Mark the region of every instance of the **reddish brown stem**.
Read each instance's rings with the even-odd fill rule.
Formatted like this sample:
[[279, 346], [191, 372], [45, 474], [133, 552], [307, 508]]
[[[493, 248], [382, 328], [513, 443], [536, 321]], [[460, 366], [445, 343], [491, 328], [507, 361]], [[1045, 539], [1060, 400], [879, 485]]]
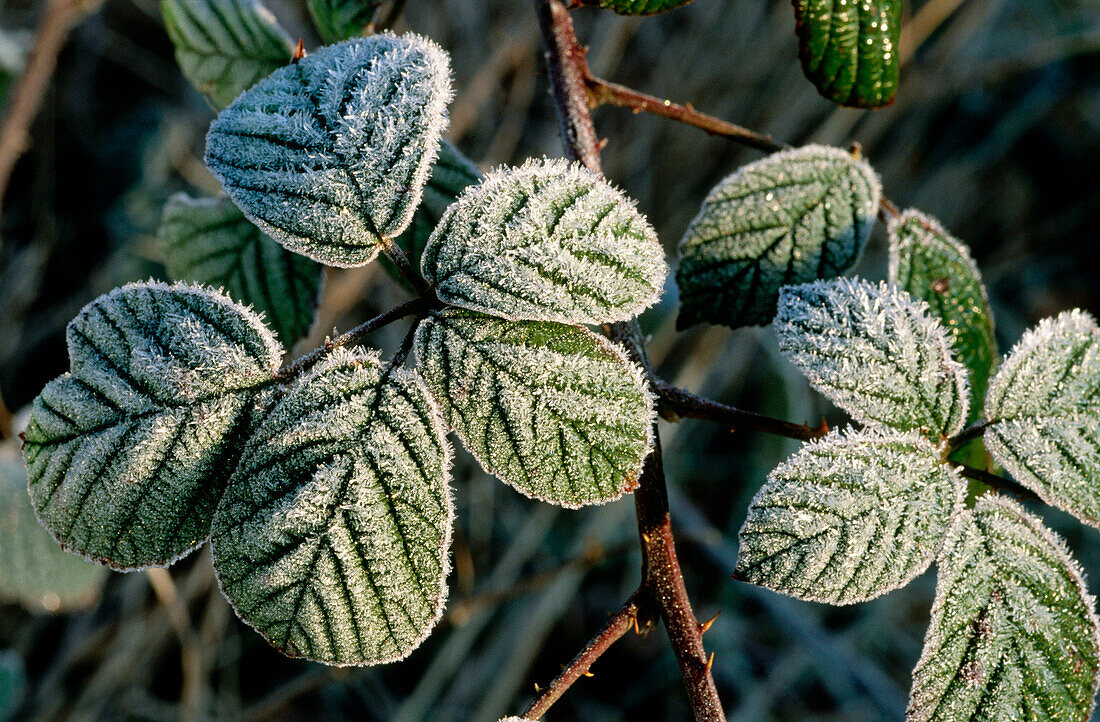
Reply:
[[798, 440], [807, 441], [820, 438], [828, 432], [828, 427], [824, 423], [818, 427], [812, 427], [807, 424], [797, 424], [733, 407], [696, 395], [672, 385], [660, 379], [655, 379], [652, 386], [659, 398], [659, 405], [662, 417], [673, 421], [680, 417], [702, 419], [726, 426], [732, 430], [753, 430]]
[[[655, 446], [645, 462], [635, 494], [636, 513], [642, 549], [642, 583], [634, 598], [638, 606], [637, 620], [648, 629], [658, 614], [663, 622], [678, 662], [695, 719], [713, 722], [725, 719], [711, 672], [711, 661], [704, 652], [700, 625], [691, 607], [676, 553], [671, 526], [659, 438], [655, 431]], [[585, 78], [588, 74], [584, 52], [577, 40], [566, 5], [560, 0], [534, 0], [546, 51], [547, 68], [567, 156], [600, 173], [599, 153], [600, 145], [590, 114]], [[623, 345], [632, 359], [648, 371], [650, 367], [637, 321], [611, 325], [611, 337]]]

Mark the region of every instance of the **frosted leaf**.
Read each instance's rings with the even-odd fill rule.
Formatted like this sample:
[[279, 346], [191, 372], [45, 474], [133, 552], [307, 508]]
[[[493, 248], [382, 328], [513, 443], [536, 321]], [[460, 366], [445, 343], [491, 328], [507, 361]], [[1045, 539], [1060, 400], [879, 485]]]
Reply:
[[1000, 496], [981, 497], [972, 513], [964, 511], [950, 531], [940, 554], [936, 596], [921, 658], [913, 672], [914, 680], [907, 717], [910, 722], [972, 720], [1088, 720], [1092, 710], [1100, 662], [1094, 601], [1086, 590], [1078, 567], [1058, 538], [1016, 504]]
[[161, 7], [166, 29], [175, 47], [175, 57], [183, 73], [196, 89], [208, 96], [217, 108], [223, 108], [231, 103], [240, 93], [291, 61], [294, 49], [291, 39], [279, 26], [274, 16], [258, 0], [162, 0]]
[[231, 297], [261, 313], [287, 347], [306, 335], [313, 322], [321, 281], [321, 269], [315, 262], [282, 248], [245, 218], [238, 208], [226, 198], [193, 199], [182, 192], [170, 198], [164, 209], [159, 235], [168, 273], [173, 279], [224, 288]]
[[484, 469], [530, 497], [572, 508], [611, 501], [636, 488], [643, 462], [651, 447], [652, 402], [639, 371], [615, 345], [585, 329], [548, 322], [511, 322], [465, 310], [451, 309], [434, 314], [420, 324], [415, 338], [420, 371], [449, 423]]
[[976, 416], [985, 392], [997, 350], [993, 328], [993, 320], [984, 285], [978, 270], [965, 245], [950, 235], [936, 219], [914, 210], [908, 210], [889, 222], [889, 278], [891, 284], [928, 303], [932, 314], [939, 319], [953, 337], [956, 357], [969, 369], [974, 402], [970, 422]]
[[93, 300], [67, 327], [71, 371], [49, 382], [34, 402], [25, 436], [24, 455], [29, 471], [31, 496], [39, 518], [65, 548], [119, 569], [165, 566], [201, 545], [208, 535], [213, 512], [262, 403], [261, 391], [270, 384], [281, 359], [281, 348], [257, 315], [220, 294], [202, 288], [149, 282], [129, 285]]
[[581, 0], [581, 4], [590, 5], [596, 5], [623, 15], [649, 15], [664, 12], [686, 4], [693, 0]]
[[677, 323], [681, 329], [703, 321], [735, 327], [767, 324], [775, 314], [779, 289], [785, 285], [836, 277], [852, 266], [860, 255], [874, 223], [881, 192], [879, 180], [869, 165], [836, 148], [813, 145], [772, 155], [743, 167], [713, 188], [680, 243], [680, 264], [677, 275], [682, 305]]
[[[480, 181], [481, 175], [477, 167], [451, 143], [445, 139], [441, 142], [439, 154], [432, 167], [430, 176], [424, 188], [423, 200], [416, 210], [409, 227], [394, 240], [406, 255], [414, 267], [419, 267], [421, 256], [429, 238], [447, 209], [467, 187]], [[412, 290], [407, 281], [389, 258], [383, 255], [379, 259], [381, 264], [396, 281]]]
[[381, 4], [382, 0], [308, 0], [307, 6], [312, 20], [324, 43], [334, 43], [363, 33], [364, 29], [371, 20], [377, 7]]
[[448, 484], [450, 449], [436, 408], [415, 375], [398, 368], [385, 371], [376, 358], [339, 349], [298, 382], [274, 408], [252, 436], [216, 514], [212, 542], [215, 570], [221, 587], [240, 617], [285, 654], [336, 665], [377, 664], [401, 659], [419, 645], [439, 619], [445, 599], [453, 509]]
[[927, 303], [913, 300], [907, 293], [864, 281], [838, 279], [782, 289], [775, 326], [781, 352], [807, 376], [813, 386], [863, 424], [877, 424], [902, 430], [919, 429], [947, 437], [959, 431], [967, 418], [969, 394], [965, 368], [953, 358], [951, 339], [947, 331], [930, 315]]
[[804, 72], [825, 98], [842, 105], [869, 108], [879, 108], [893, 103], [897, 92], [900, 67], [898, 48], [902, 16], [902, 0], [793, 0], [799, 44], [799, 54]]
[[1006, 468], [1020, 483], [1037, 493], [1044, 501], [1074, 515], [1089, 524], [1100, 528], [1100, 331], [1091, 317], [1081, 311], [1071, 311], [1041, 322], [1036, 328], [1025, 333], [990, 383], [984, 413], [990, 424], [984, 435], [985, 445], [995, 460]]
[[395, 237], [406, 228], [419, 201], [446, 122], [446, 105], [451, 96], [449, 58], [437, 45], [416, 35], [395, 36], [387, 33], [330, 45], [278, 71], [243, 94], [219, 115], [208, 132], [205, 161], [235, 204], [265, 232], [291, 250], [332, 266], [347, 267], [365, 265], [377, 255], [383, 239]]
[[66, 553], [39, 523], [35, 515], [27, 489], [27, 471], [16, 455], [0, 454], [0, 600], [20, 603], [32, 611], [58, 612], [87, 607], [97, 599], [107, 573], [106, 569], [74, 555]]
[[807, 445], [773, 471], [754, 499], [740, 533], [740, 553], [734, 577], [803, 599], [838, 604], [862, 602], [905, 585], [930, 565], [953, 516], [962, 508], [965, 483], [942, 461], [935, 445], [915, 432], [877, 431], [845, 434], [835, 433]]
[[543, 160], [490, 172], [480, 185], [471, 188], [447, 210], [424, 250], [421, 267], [427, 280], [435, 284], [439, 297], [447, 303], [509, 319], [556, 321], [566, 323], [598, 323], [629, 319], [657, 300], [667, 271], [661, 247], [649, 222], [638, 212], [633, 201], [591, 171], [562, 160]]

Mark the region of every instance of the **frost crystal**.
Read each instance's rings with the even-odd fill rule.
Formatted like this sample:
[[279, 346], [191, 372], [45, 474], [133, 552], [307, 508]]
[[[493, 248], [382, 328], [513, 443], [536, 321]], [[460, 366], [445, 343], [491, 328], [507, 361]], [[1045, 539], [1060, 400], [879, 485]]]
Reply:
[[992, 315], [980, 274], [965, 245], [953, 237], [933, 218], [914, 210], [908, 210], [889, 222], [889, 278], [891, 284], [928, 303], [931, 311], [951, 333], [957, 358], [969, 369], [974, 402], [970, 422], [976, 416], [985, 393], [997, 349], [994, 335]]
[[950, 436], [961, 429], [967, 417], [969, 394], [965, 368], [953, 358], [951, 339], [945, 329], [931, 317], [926, 303], [913, 300], [907, 293], [863, 281], [840, 279], [782, 289], [775, 325], [781, 352], [807, 376], [813, 386], [860, 422], [900, 429], [924, 429], [936, 435]]
[[215, 517], [212, 543], [215, 569], [221, 588], [242, 618], [286, 654], [336, 665], [377, 664], [401, 659], [420, 644], [437, 622], [445, 600], [453, 510], [447, 478], [451, 455], [439, 413], [416, 377], [402, 369], [384, 369], [377, 359], [339, 349], [296, 384], [272, 410], [250, 440]]
[[962, 508], [964, 482], [940, 460], [936, 446], [915, 432], [870, 432], [843, 434], [835, 433], [809, 444], [773, 471], [753, 501], [740, 534], [741, 547], [735, 577], [806, 600], [840, 604], [859, 603], [905, 585], [930, 565], [953, 516]]
[[257, 418], [261, 392], [273, 379], [283, 351], [257, 315], [221, 294], [203, 288], [149, 282], [129, 285], [93, 300], [67, 327], [71, 371], [47, 384], [34, 403], [25, 436], [24, 456], [29, 470], [31, 496], [40, 520], [67, 549], [122, 570], [166, 565], [200, 545], [208, 537], [212, 515], [249, 429]]
[[449, 422], [484, 469], [526, 495], [571, 508], [611, 501], [634, 489], [652, 442], [653, 407], [638, 368], [607, 340], [584, 329], [550, 322], [510, 322], [470, 311], [453, 309], [437, 313], [422, 322], [416, 333], [418, 368]]
[[166, 29], [175, 47], [176, 60], [187, 79], [219, 108], [227, 106], [242, 92], [290, 61], [293, 54], [293, 45], [290, 38], [278, 25], [273, 15], [256, 0], [162, 0], [161, 6]]
[[168, 273], [175, 280], [224, 288], [231, 297], [262, 314], [288, 348], [307, 334], [313, 322], [321, 280], [320, 266], [310, 260], [282, 248], [245, 218], [241, 211], [226, 198], [193, 199], [181, 193], [170, 198], [165, 207], [159, 235]]
[[1090, 717], [1100, 669], [1100, 647], [1093, 598], [1087, 593], [1080, 572], [1060, 540], [1018, 505], [998, 495], [980, 498], [974, 510], [960, 515], [944, 543], [940, 556], [936, 598], [922, 656], [914, 671], [914, 684], [907, 716], [911, 722], [973, 720], [1083, 721]]
[[838, 276], [855, 263], [871, 231], [880, 198], [880, 183], [870, 166], [839, 149], [814, 145], [779, 153], [745, 166], [719, 183], [710, 193], [680, 243], [681, 262], [676, 276], [683, 303], [677, 325], [682, 328], [701, 322], [719, 323], [733, 327], [766, 324], [775, 316], [778, 293], [782, 286]]
[[232, 199], [256, 225], [291, 250], [332, 266], [363, 266], [377, 255], [383, 238], [394, 238], [406, 228], [419, 201], [446, 122], [446, 105], [451, 96], [449, 58], [437, 45], [416, 35], [379, 34], [326, 47], [294, 64], [284, 67], [246, 92], [216, 118], [207, 137], [206, 162]]
[[494, 170], [477, 186], [471, 188], [448, 209], [424, 251], [422, 267], [426, 279], [435, 284], [439, 297], [447, 303], [513, 320], [541, 320], [568, 323], [599, 323], [629, 319], [657, 300], [667, 271], [662, 250], [654, 231], [629, 198], [583, 167], [558, 160], [530, 161], [521, 168]]
[[1036, 492], [1044, 501], [1069, 512], [1093, 526], [1100, 527], [1100, 345], [1100, 331], [1091, 317], [1081, 311], [1072, 311], [1044, 321], [1024, 335], [991, 382], [985, 408], [986, 419], [991, 423], [984, 436], [989, 453], [1024, 485]]

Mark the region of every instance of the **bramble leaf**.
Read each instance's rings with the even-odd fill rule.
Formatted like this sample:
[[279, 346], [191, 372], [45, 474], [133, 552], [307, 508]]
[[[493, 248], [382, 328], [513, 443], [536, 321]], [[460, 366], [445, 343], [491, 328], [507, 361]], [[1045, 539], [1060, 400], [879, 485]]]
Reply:
[[689, 3], [693, 0], [581, 0], [582, 4], [589, 5], [596, 5], [623, 15], [650, 15], [665, 12]]
[[997, 354], [992, 315], [980, 274], [965, 245], [950, 235], [937, 220], [918, 211], [908, 210], [889, 222], [889, 278], [891, 284], [928, 303], [932, 314], [939, 319], [953, 337], [956, 357], [969, 369], [973, 400], [970, 422], [977, 414], [985, 393], [994, 360]]
[[549, 322], [511, 322], [467, 310], [449, 309], [435, 313], [420, 324], [416, 334], [418, 368], [449, 423], [484, 469], [528, 496], [571, 508], [611, 501], [636, 487], [642, 464], [652, 445], [653, 406], [639, 371], [614, 344], [586, 329]]
[[983, 439], [991, 455], [1023, 485], [1035, 492], [1046, 502], [1070, 513], [1089, 524], [1100, 528], [1100, 330], [1089, 315], [1073, 310], [1045, 320], [1021, 338], [990, 383], [984, 412], [989, 424]]
[[713, 188], [680, 243], [680, 264], [677, 275], [682, 305], [676, 326], [684, 328], [703, 321], [734, 327], [766, 324], [774, 318], [779, 289], [785, 285], [836, 277], [851, 267], [860, 255], [873, 226], [881, 192], [879, 180], [869, 165], [836, 148], [813, 145], [772, 155], [743, 167]]
[[166, 29], [175, 47], [175, 57], [185, 77], [219, 109], [227, 106], [242, 92], [292, 60], [294, 48], [291, 39], [279, 26], [274, 16], [258, 0], [162, 0], [161, 7]]
[[[447, 208], [456, 200], [467, 187], [480, 181], [481, 175], [478, 167], [445, 138], [441, 143], [438, 156], [433, 164], [429, 178], [424, 188], [423, 200], [416, 210], [409, 226], [395, 241], [408, 258], [414, 267], [419, 267], [424, 248]], [[383, 255], [378, 259], [390, 276], [403, 285], [408, 286], [407, 282], [390, 259]]]
[[338, 349], [299, 381], [274, 408], [252, 436], [216, 514], [212, 542], [215, 569], [221, 587], [241, 618], [287, 655], [338, 665], [377, 664], [401, 659], [421, 643], [438, 620], [445, 600], [453, 510], [447, 478], [451, 454], [437, 409], [416, 377], [403, 369], [384, 368], [376, 358]]
[[907, 293], [879, 284], [841, 278], [834, 281], [787, 287], [781, 292], [775, 327], [781, 352], [803, 372], [813, 386], [862, 424], [874, 424], [902, 430], [920, 429], [947, 437], [961, 430], [967, 416], [969, 397], [966, 369], [953, 358], [951, 338], [922, 301], [914, 301]]
[[71, 371], [49, 383], [34, 401], [25, 436], [24, 454], [29, 471], [31, 496], [39, 518], [65, 548], [118, 569], [165, 566], [200, 546], [209, 534], [211, 518], [249, 430], [278, 367], [283, 351], [257, 315], [220, 294], [203, 288], [150, 282], [128, 285], [92, 301], [67, 327]]
[[251, 306], [265, 318], [288, 348], [308, 333], [313, 322], [321, 283], [321, 268], [315, 262], [282, 248], [250, 222], [228, 198], [194, 199], [180, 192], [170, 198], [165, 207], [159, 234], [168, 274], [172, 279], [223, 288], [234, 300]]
[[898, 51], [902, 14], [902, 0], [793, 0], [799, 44], [799, 54], [804, 72], [824, 97], [838, 104], [866, 108], [879, 108], [893, 103], [897, 92], [900, 63]]
[[543, 160], [489, 173], [480, 185], [470, 188], [445, 213], [422, 256], [422, 271], [443, 302], [513, 320], [536, 320], [592, 324], [629, 319], [657, 300], [667, 271], [662, 250], [654, 231], [629, 198], [587, 169], [561, 160]]
[[1015, 503], [999, 496], [984, 496], [972, 511], [959, 515], [940, 552], [936, 596], [921, 658], [914, 671], [914, 683], [906, 718], [912, 722], [971, 720], [1088, 720], [1094, 705], [1100, 656], [1094, 601], [1086, 590], [1078, 567], [1057, 537]]
[[803, 599], [844, 605], [864, 601], [905, 585], [930, 565], [953, 516], [962, 508], [965, 484], [941, 459], [935, 445], [915, 432], [834, 433], [806, 446], [774, 470], [753, 501], [740, 534], [741, 547], [735, 577]]
[[20, 710], [27, 690], [29, 686], [25, 667], [22, 656], [13, 649], [0, 649], [0, 722], [9, 722], [16, 719], [16, 715]]
[[37, 520], [27, 489], [27, 471], [14, 453], [9, 457], [6, 453], [0, 456], [0, 600], [19, 602], [30, 610], [56, 612], [87, 607], [97, 598], [107, 573], [106, 569], [64, 551]]
[[205, 161], [231, 198], [254, 223], [287, 248], [329, 265], [344, 267], [364, 265], [376, 256], [385, 238], [395, 237], [408, 226], [422, 193], [446, 120], [446, 105], [451, 97], [449, 58], [437, 45], [416, 35], [395, 36], [387, 33], [328, 46], [292, 65], [284, 67], [243, 94], [219, 115], [208, 132]]
[[365, 27], [370, 22], [377, 7], [381, 4], [382, 0], [308, 0], [307, 7], [312, 20], [324, 43], [331, 44], [363, 33]]

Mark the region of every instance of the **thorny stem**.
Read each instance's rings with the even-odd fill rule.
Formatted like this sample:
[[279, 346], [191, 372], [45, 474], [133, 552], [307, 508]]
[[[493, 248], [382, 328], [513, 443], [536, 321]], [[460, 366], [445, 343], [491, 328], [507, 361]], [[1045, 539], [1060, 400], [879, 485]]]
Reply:
[[276, 381], [285, 381], [293, 378], [322, 359], [334, 349], [343, 346], [354, 343], [381, 328], [404, 317], [420, 314], [428, 310], [432, 306], [427, 299], [418, 297], [397, 306], [369, 320], [334, 339], [327, 340], [324, 345], [300, 357], [282, 369], [276, 376]]
[[417, 295], [429, 302], [435, 300], [435, 291], [413, 267], [408, 257], [398, 244], [392, 238], [382, 237], [382, 250], [385, 254], [394, 264], [404, 279], [413, 288]]
[[1032, 491], [1021, 485], [1014, 480], [963, 464], [953, 464], [954, 468], [963, 476], [980, 482], [997, 490], [1005, 492], [1027, 500], [1042, 502], [1039, 496]]
[[[634, 495], [642, 556], [642, 582], [632, 600], [638, 605], [637, 619], [640, 626], [647, 629], [653, 626], [658, 614], [663, 621], [677, 659], [695, 718], [700, 721], [713, 722], [726, 719], [711, 673], [712, 658], [706, 658], [701, 635], [703, 629], [692, 610], [675, 550], [659, 441], [655, 428], [653, 450], [647, 458]], [[600, 173], [599, 152], [600, 146], [589, 110], [585, 78], [587, 67], [584, 52], [577, 40], [567, 7], [562, 0], [533, 0], [543, 38], [548, 74], [567, 156]], [[611, 337], [625, 346], [632, 359], [651, 373], [640, 329], [636, 321], [611, 325]], [[568, 684], [558, 685], [563, 693]]]
[[729, 406], [691, 393], [659, 378], [654, 378], [651, 383], [659, 401], [658, 411], [665, 420], [674, 421], [681, 417], [701, 419], [724, 425], [733, 430], [753, 430], [803, 441], [809, 441], [823, 437], [828, 431], [826, 423], [816, 428], [805, 424], [797, 424]]
[[956, 435], [948, 439], [946, 446], [949, 453], [960, 448], [967, 443], [975, 439], [982, 437], [992, 422], [983, 420], [976, 422]]

